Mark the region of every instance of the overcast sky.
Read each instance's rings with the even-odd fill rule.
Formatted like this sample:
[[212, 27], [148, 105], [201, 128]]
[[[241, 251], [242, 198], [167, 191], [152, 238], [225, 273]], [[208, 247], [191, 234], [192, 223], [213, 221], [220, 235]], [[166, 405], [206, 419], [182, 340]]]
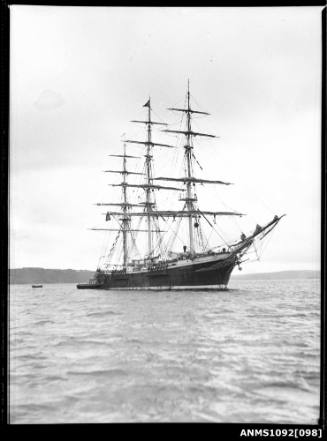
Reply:
[[[204, 195], [205, 208], [215, 209], [218, 202], [249, 215], [238, 221], [245, 233], [254, 228], [256, 223], [267, 223], [274, 214], [288, 213], [277, 227], [260, 261], [244, 265], [244, 272], [296, 269], [319, 269], [320, 253], [320, 217], [321, 31], [321, 7], [249, 8], [148, 8], [44, 7], [11, 5], [10, 109], [10, 268], [36, 266], [54, 268], [95, 269], [103, 246], [103, 234], [86, 230], [102, 224], [101, 210], [91, 205], [100, 201], [118, 200], [108, 182], [120, 182], [100, 171], [109, 168], [119, 168], [120, 164], [106, 155], [120, 152], [122, 133], [142, 139], [142, 128], [131, 127], [130, 119], [144, 119], [146, 109], [142, 107], [150, 95], [156, 117], [178, 128], [178, 115], [168, 111], [166, 107], [183, 105], [189, 77], [194, 107], [210, 113], [212, 117], [195, 119], [195, 128], [221, 137], [216, 140], [199, 140], [195, 152], [207, 178], [225, 180], [234, 183], [233, 187], [212, 189]], [[166, 152], [158, 152], [159, 171], [175, 157]], [[176, 138], [160, 134], [160, 142], [174, 142]], [[130, 147], [129, 154], [142, 154], [142, 148]]]

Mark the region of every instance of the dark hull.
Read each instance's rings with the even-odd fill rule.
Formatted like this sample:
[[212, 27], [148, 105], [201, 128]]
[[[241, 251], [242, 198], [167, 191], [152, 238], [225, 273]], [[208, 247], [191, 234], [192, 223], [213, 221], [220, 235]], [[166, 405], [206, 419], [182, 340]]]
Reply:
[[84, 284], [77, 284], [77, 288], [80, 289], [100, 289], [102, 288], [102, 284], [86, 283]]
[[201, 263], [191, 263], [187, 265], [174, 268], [174, 267], [143, 272], [128, 273], [116, 271], [105, 273], [100, 272], [96, 274], [97, 284], [92, 284], [76, 285], [80, 289], [162, 289], [162, 290], [195, 288], [208, 287], [219, 289], [225, 289], [229, 281], [231, 273], [236, 263], [236, 257], [232, 255], [223, 260], [217, 260]]

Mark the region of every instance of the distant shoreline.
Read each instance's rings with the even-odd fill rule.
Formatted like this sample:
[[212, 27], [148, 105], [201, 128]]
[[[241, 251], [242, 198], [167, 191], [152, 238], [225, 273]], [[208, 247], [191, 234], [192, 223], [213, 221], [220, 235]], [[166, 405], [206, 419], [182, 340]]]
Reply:
[[274, 280], [279, 279], [277, 280], [294, 279], [315, 279], [320, 278], [320, 271], [312, 270], [287, 270], [289, 271], [268, 272], [262, 273], [240, 274], [232, 274], [231, 280], [239, 279], [246, 280], [246, 279], [253, 280]]
[[62, 269], [34, 268], [18, 268], [9, 270], [9, 276], [10, 284], [32, 284], [45, 283], [49, 284], [64, 283], [83, 283], [88, 281], [93, 275], [95, 271], [84, 270]]
[[[49, 284], [70, 283], [80, 283], [87, 282], [93, 275], [95, 271], [84, 270], [62, 269], [34, 268], [17, 268], [9, 270], [10, 278], [10, 284], [28, 284], [45, 283]], [[292, 271], [283, 271], [264, 273], [242, 274], [232, 274], [231, 280], [263, 280], [308, 279], [313, 279], [320, 278], [320, 271], [306, 270], [296, 270]]]

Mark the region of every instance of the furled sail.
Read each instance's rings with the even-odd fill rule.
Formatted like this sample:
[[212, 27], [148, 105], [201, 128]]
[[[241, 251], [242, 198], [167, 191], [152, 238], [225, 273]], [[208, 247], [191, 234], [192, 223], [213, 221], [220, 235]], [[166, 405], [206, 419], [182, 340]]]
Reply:
[[130, 143], [140, 144], [145, 145], [153, 146], [157, 146], [169, 148], [175, 148], [175, 146], [170, 145], [166, 144], [158, 143], [150, 141], [146, 141], [132, 140], [125, 140], [125, 142]]
[[158, 189], [158, 190], [162, 189], [169, 190], [173, 190], [182, 191], [183, 189], [175, 187], [170, 187], [151, 184], [133, 184], [125, 183], [122, 183], [118, 184], [109, 184], [107, 185], [114, 186], [131, 187], [149, 189]]
[[[100, 228], [89, 228], [89, 230], [96, 231], [122, 231], [121, 227], [120, 229]], [[148, 230], [140, 229], [129, 229], [126, 231], [131, 232], [148, 232]], [[152, 230], [152, 232], [157, 232], [155, 233], [162, 232], [167, 232], [164, 230]]]
[[201, 136], [213, 138], [220, 138], [214, 135], [197, 132], [195, 132], [191, 130], [181, 131], [183, 130], [174, 130], [166, 129], [161, 131], [165, 132], [174, 133], [179, 133], [183, 134], [187, 136], [187, 135], [192, 136]]
[[[178, 210], [160, 210], [158, 211], [151, 211], [150, 213], [142, 212], [134, 212], [128, 213], [128, 216], [141, 216], [149, 215], [153, 217], [159, 217], [157, 216], [166, 217], [189, 217], [190, 215], [195, 216], [207, 215], [220, 216], [244, 216], [243, 213], [228, 211], [208, 211], [190, 210], [186, 211]], [[111, 215], [121, 215], [121, 212], [107, 212]]]
[[139, 207], [139, 204], [135, 204], [127, 203], [121, 202], [123, 203], [97, 203], [94, 205], [99, 206], [113, 206], [130, 207]]
[[131, 122], [136, 123], [141, 123], [155, 125], [159, 125], [166, 126], [169, 124], [165, 123], [150, 121], [135, 120], [131, 120]]
[[168, 110], [177, 111], [188, 113], [201, 114], [206, 115], [210, 115], [209, 113], [201, 111], [194, 110], [190, 108], [186, 109], [180, 108], [168, 108]]
[[193, 177], [172, 178], [169, 177], [155, 177], [157, 178], [153, 178], [153, 180], [164, 180], [169, 181], [184, 182], [199, 183], [211, 183], [215, 184], [232, 185], [232, 183], [220, 181], [221, 180], [213, 180], [201, 179]]
[[105, 170], [102, 172], [110, 173], [114, 173], [127, 174], [140, 175], [144, 175], [144, 173], [133, 172], [125, 170]]
[[138, 159], [141, 157], [137, 156], [130, 155], [122, 154], [124, 155], [118, 154], [111, 154], [107, 156], [115, 157], [126, 158], [131, 158]]

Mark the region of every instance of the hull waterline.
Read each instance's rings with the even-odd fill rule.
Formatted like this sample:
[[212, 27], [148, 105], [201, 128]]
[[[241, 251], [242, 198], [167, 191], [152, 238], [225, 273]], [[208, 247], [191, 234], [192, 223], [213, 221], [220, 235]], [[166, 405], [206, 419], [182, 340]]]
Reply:
[[102, 272], [96, 273], [96, 278], [93, 283], [85, 284], [78, 284], [76, 288], [83, 289], [124, 289], [131, 290], [144, 289], [163, 290], [212, 289], [217, 290], [222, 289], [226, 289], [232, 272], [236, 264], [236, 260], [235, 256], [231, 256], [224, 260], [219, 260], [201, 263], [194, 263], [174, 268], [170, 267], [153, 270], [134, 272], [114, 271], [106, 273]]

